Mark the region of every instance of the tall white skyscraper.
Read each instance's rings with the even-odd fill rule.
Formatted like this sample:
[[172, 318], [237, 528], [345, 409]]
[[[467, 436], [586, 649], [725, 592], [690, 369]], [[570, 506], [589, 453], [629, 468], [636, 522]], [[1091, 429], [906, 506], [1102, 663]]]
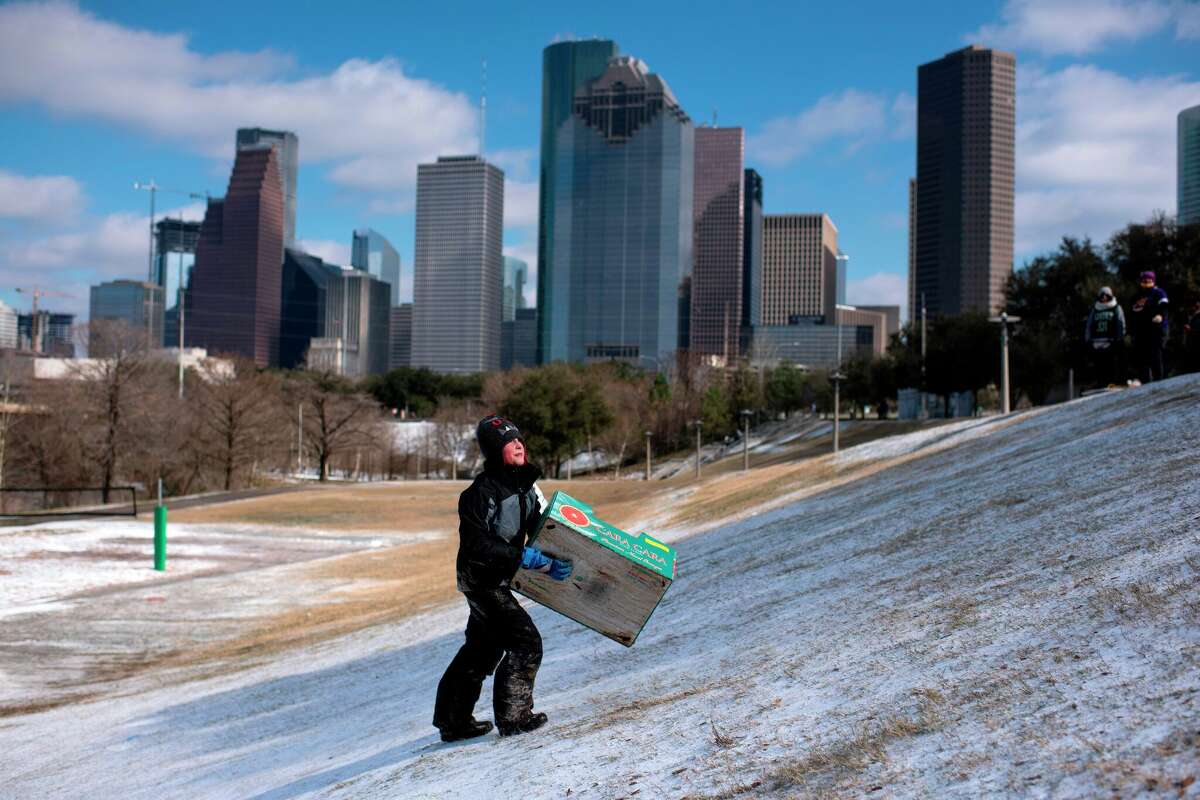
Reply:
[[446, 373], [467, 373], [500, 368], [503, 266], [502, 249], [504, 173], [478, 156], [444, 156], [435, 163], [418, 165], [411, 365]]

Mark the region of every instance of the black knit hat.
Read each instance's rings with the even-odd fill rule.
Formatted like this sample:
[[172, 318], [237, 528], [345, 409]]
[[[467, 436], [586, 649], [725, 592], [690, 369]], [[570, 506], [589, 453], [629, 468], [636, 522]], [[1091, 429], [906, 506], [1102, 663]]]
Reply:
[[480, 421], [477, 427], [477, 438], [480, 449], [486, 460], [499, 460], [504, 447], [510, 441], [521, 438], [520, 430], [510, 421], [497, 415], [490, 415]]

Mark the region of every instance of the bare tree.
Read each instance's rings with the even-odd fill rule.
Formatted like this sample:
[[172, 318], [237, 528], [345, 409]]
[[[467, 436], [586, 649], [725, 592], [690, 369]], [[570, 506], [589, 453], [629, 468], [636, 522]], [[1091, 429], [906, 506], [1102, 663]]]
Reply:
[[654, 421], [650, 397], [650, 381], [642, 377], [629, 380], [614, 378], [606, 383], [603, 396], [612, 413], [613, 422], [598, 436], [598, 443], [614, 461], [614, 478], [619, 479], [621, 467], [629, 454], [641, 442], [645, 431], [653, 429]]
[[287, 426], [281, 424], [279, 405], [276, 400], [278, 381], [272, 376], [260, 372], [256, 365], [248, 359], [238, 358], [231, 362], [210, 360], [198, 368], [198, 380], [191, 395], [194, 409], [203, 428], [209, 457], [216, 468], [222, 488], [227, 491], [234, 487], [238, 475], [245, 472], [260, 459], [273, 440], [279, 439], [281, 430], [286, 436]]
[[135, 447], [139, 431], [138, 382], [147, 374], [149, 363], [146, 333], [119, 321], [95, 320], [90, 323], [89, 340], [94, 348], [107, 356], [73, 367], [73, 383], [79, 391], [75, 392], [81, 412], [81, 449], [86, 460], [96, 472], [101, 486], [102, 502], [108, 503], [122, 458]]
[[457, 480], [460, 452], [468, 442], [474, 421], [472, 405], [466, 401], [441, 398], [438, 403], [438, 410], [433, 419], [433, 443], [436, 455], [450, 463], [450, 480]]
[[331, 461], [338, 454], [356, 447], [371, 446], [370, 424], [378, 417], [379, 405], [368, 396], [355, 392], [352, 384], [346, 378], [329, 373], [306, 373], [292, 388], [300, 397], [304, 407], [304, 445], [317, 461], [319, 480], [327, 480]]

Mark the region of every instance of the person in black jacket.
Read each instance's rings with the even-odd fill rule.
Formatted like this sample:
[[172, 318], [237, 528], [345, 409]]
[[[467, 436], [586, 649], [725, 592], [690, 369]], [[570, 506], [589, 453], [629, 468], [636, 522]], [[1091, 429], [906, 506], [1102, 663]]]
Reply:
[[480, 420], [476, 436], [485, 460], [484, 469], [459, 498], [460, 544], [457, 559], [457, 585], [470, 607], [464, 642], [438, 684], [433, 721], [445, 742], [482, 736], [492, 730], [492, 722], [476, 720], [472, 715], [485, 678], [495, 671], [493, 706], [496, 724], [502, 737], [534, 730], [547, 723], [547, 715], [532, 712], [534, 680], [542, 658], [542, 641], [537, 629], [508, 586], [519, 567], [546, 572], [555, 580], [564, 580], [571, 574], [571, 563], [547, 557], [535, 548], [525, 546], [544, 509], [545, 500], [536, 484], [541, 472], [527, 461], [521, 433], [512, 422], [494, 415]]
[[1106, 286], [1101, 288], [1098, 297], [1089, 313], [1085, 327], [1085, 342], [1089, 349], [1100, 388], [1112, 386], [1124, 380], [1124, 364], [1123, 353], [1126, 322], [1124, 314], [1111, 289]]
[[1165, 374], [1163, 356], [1168, 330], [1168, 298], [1164, 290], [1156, 285], [1156, 274], [1152, 271], [1145, 271], [1140, 274], [1139, 283], [1140, 289], [1131, 307], [1130, 324], [1138, 365], [1138, 379], [1142, 384], [1164, 379]]

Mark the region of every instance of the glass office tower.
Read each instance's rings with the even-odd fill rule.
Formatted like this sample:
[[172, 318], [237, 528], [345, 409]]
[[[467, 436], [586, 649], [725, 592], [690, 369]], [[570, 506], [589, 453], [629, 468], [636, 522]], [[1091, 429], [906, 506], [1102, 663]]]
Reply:
[[665, 82], [634, 57], [613, 57], [604, 73], [576, 95], [573, 112], [556, 132], [550, 265], [551, 281], [540, 286], [539, 313], [543, 361], [627, 360], [653, 368], [681, 346], [680, 312], [687, 302], [680, 296], [692, 268], [694, 127]]
[[[543, 84], [540, 156], [537, 307], [546, 310], [546, 298], [550, 296], [557, 272], [553, 259], [553, 244], [558, 133], [560, 129], [571, 116], [576, 95], [587, 83], [603, 74], [609, 61], [619, 53], [615, 42], [608, 40], [559, 42], [546, 47], [543, 53]], [[538, 362], [550, 361], [547, 354], [549, 332], [545, 325], [547, 314], [538, 314]]]
[[395, 306], [412, 301], [412, 284], [411, 275], [403, 275], [401, 260], [399, 254], [386, 237], [371, 228], [362, 228], [353, 231], [351, 265], [357, 269], [367, 272], [379, 280], [389, 284], [391, 288], [390, 305]]
[[1200, 223], [1200, 104], [1179, 112], [1177, 119], [1177, 222], [1181, 225]]

